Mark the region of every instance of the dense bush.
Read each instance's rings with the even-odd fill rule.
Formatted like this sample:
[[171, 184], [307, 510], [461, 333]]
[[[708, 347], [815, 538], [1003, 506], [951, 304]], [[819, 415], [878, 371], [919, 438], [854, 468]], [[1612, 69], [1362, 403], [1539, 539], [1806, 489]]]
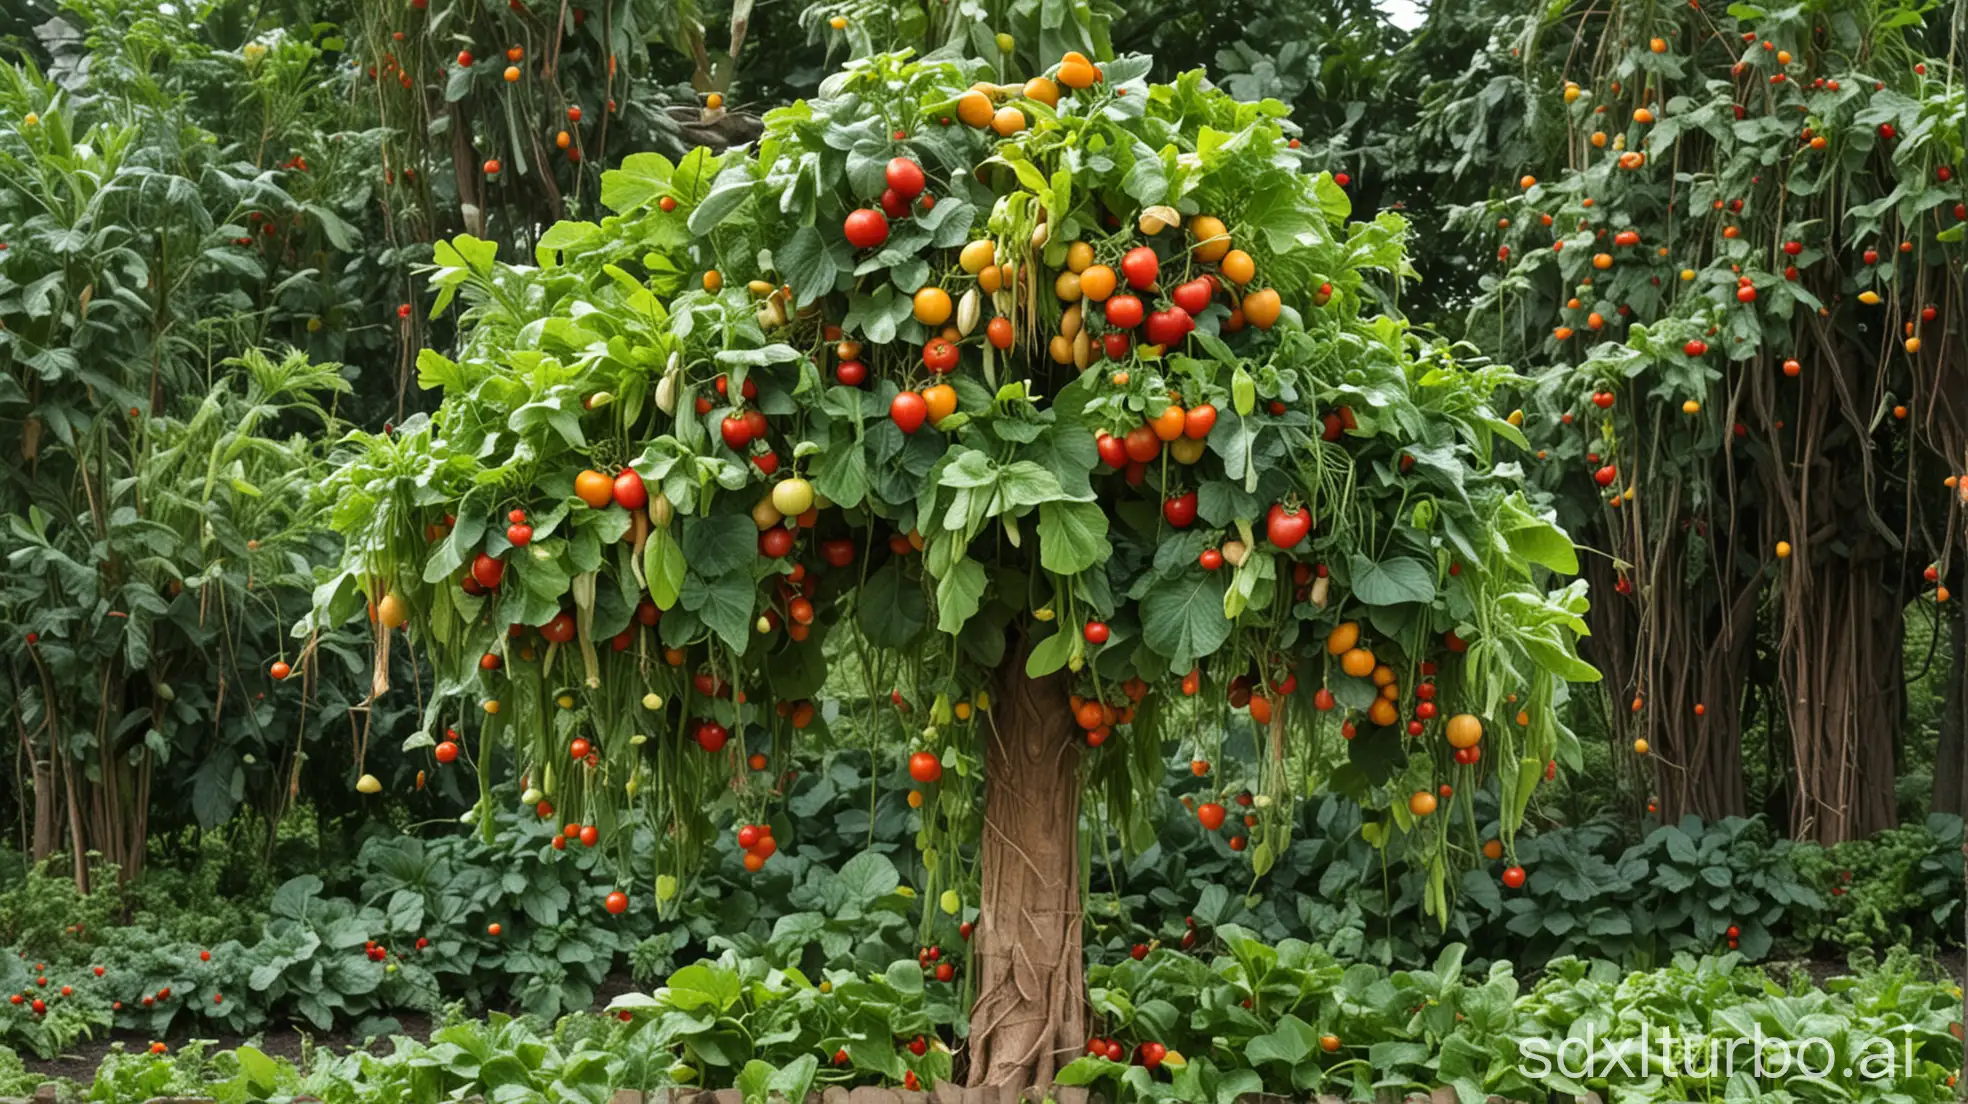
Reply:
[[[103, 876], [97, 893], [79, 895], [63, 872], [34, 871], [0, 894], [0, 935], [15, 952], [0, 957], [0, 994], [24, 994], [23, 1006], [0, 1005], [0, 1042], [43, 1055], [112, 1027], [150, 1037], [256, 1030], [283, 1023], [364, 1034], [391, 1032], [397, 1012], [433, 1013], [449, 1003], [524, 1011], [542, 1022], [591, 1008], [613, 973], [652, 985], [684, 965], [729, 953], [739, 968], [878, 973], [913, 959], [928, 967], [963, 944], [958, 920], [913, 894], [925, 877], [908, 846], [920, 821], [904, 799], [906, 764], [892, 757], [871, 773], [866, 754], [847, 749], [798, 769], [778, 831], [783, 857], [762, 873], [747, 873], [736, 843], [722, 840], [698, 888], [666, 923], [644, 908], [608, 916], [600, 899], [611, 856], [532, 818], [502, 817], [501, 843], [487, 846], [474, 834], [370, 834], [352, 860], [238, 897], [218, 888], [254, 864], [217, 848], [188, 870], [159, 869], [130, 890]], [[1735, 941], [1747, 960], [1825, 955], [1894, 943], [1927, 949], [1960, 944], [1961, 820], [1949, 816], [1830, 849], [1778, 839], [1759, 821], [1663, 824], [1630, 844], [1608, 823], [1550, 828], [1520, 843], [1531, 879], [1506, 901], [1477, 873], [1465, 879], [1446, 930], [1423, 916], [1420, 878], [1362, 839], [1357, 808], [1336, 799], [1309, 803], [1293, 844], [1269, 877], [1237, 891], [1235, 855], [1172, 796], [1158, 806], [1157, 843], [1130, 860], [1111, 837], [1107, 859], [1094, 861], [1086, 941], [1095, 962], [1116, 963], [1164, 948], [1206, 954], [1222, 947], [1218, 931], [1236, 925], [1267, 941], [1302, 940], [1341, 960], [1419, 968], [1451, 940], [1476, 948], [1473, 961], [1531, 965], [1578, 955], [1645, 969], [1684, 953], [1722, 953]], [[631, 866], [649, 861], [647, 829], [626, 847]], [[1192, 779], [1185, 760], [1169, 763], [1171, 790]], [[36, 1017], [27, 1003], [39, 994], [51, 1011]], [[961, 1036], [961, 1016], [938, 1021]], [[961, 979], [931, 989], [954, 993]]]
[[[1959, 1010], [1958, 988], [1923, 979], [1908, 958], [1859, 959], [1856, 973], [1818, 987], [1802, 976], [1785, 984], [1729, 955], [1679, 958], [1661, 969], [1625, 974], [1604, 961], [1555, 960], [1529, 991], [1507, 965], [1467, 971], [1463, 946], [1450, 944], [1425, 968], [1394, 971], [1340, 960], [1297, 940], [1271, 945], [1232, 927], [1219, 933], [1219, 951], [1197, 957], [1165, 950], [1090, 971], [1095, 1049], [1061, 1073], [1062, 1083], [1098, 1085], [1117, 1101], [1229, 1102], [1255, 1092], [1335, 1093], [1366, 1100], [1380, 1087], [1451, 1087], [1460, 1099], [1556, 1100], [1613, 1087], [1647, 1101], [1735, 1100], [1744, 1090], [1861, 1101], [1946, 1101], [1960, 1049], [1949, 1028]], [[908, 961], [881, 971], [786, 971], [730, 955], [674, 971], [655, 994], [620, 997], [605, 1016], [583, 1013], [560, 1019], [551, 1030], [532, 1020], [447, 1021], [425, 1042], [398, 1037], [387, 1054], [314, 1055], [296, 1067], [249, 1047], [215, 1053], [193, 1044], [172, 1055], [110, 1055], [96, 1076], [91, 1099], [121, 1101], [176, 1094], [261, 1101], [311, 1095], [329, 1104], [468, 1097], [604, 1101], [617, 1088], [737, 1087], [749, 1104], [775, 1088], [793, 1099], [829, 1084], [934, 1085], [950, 1076], [953, 1002]], [[1740, 1056], [1736, 1078], [1660, 1074], [1633, 1082], [1643, 1029], [1656, 1064], [1661, 1031], [1727, 1047], [1730, 1040], [1810, 1034], [1835, 1041], [1842, 1064], [1821, 1080], [1796, 1069], [1752, 1071]], [[1600, 1044], [1627, 1052], [1626, 1081], [1599, 1058], [1599, 1072], [1576, 1078], [1557, 1067], [1540, 1074], [1535, 1055], [1589, 1029]], [[1882, 1044], [1901, 1062], [1889, 1071], [1877, 1065]], [[0, 1091], [8, 1086], [5, 1050], [0, 1048]]]

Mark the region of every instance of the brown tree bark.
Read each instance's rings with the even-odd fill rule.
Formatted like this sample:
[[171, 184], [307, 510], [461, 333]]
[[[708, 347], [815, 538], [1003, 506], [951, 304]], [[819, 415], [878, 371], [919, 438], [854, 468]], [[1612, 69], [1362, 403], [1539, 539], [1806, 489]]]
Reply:
[[[1587, 573], [1595, 599], [1588, 615], [1593, 631], [1583, 650], [1605, 675], [1616, 763], [1630, 759], [1633, 739], [1646, 738], [1652, 752], [1640, 765], [1663, 820], [1672, 821], [1690, 813], [1709, 820], [1747, 813], [1741, 749], [1742, 694], [1753, 653], [1759, 580], [1744, 577], [1734, 568], [1734, 517], [1725, 527], [1688, 514], [1678, 485], [1655, 499], [1639, 500], [1619, 514], [1608, 545], [1631, 566], [1625, 575], [1635, 592], [1618, 594], [1619, 573], [1603, 559], [1589, 560]], [[1662, 525], [1670, 535], [1663, 541], [1645, 536], [1649, 525]], [[1636, 713], [1629, 704], [1637, 697], [1644, 707]]]
[[1903, 616], [1895, 593], [1880, 585], [1880, 574], [1863, 566], [1875, 561], [1855, 551], [1848, 566], [1796, 573], [1787, 583], [1786, 606], [1790, 613], [1779, 664], [1786, 698], [1797, 794], [1791, 826], [1792, 837], [1830, 844], [1867, 836], [1897, 823], [1894, 789], [1896, 758], [1892, 735], [1901, 717]]
[[986, 757], [986, 799], [981, 855], [981, 902], [973, 949], [978, 988], [971, 1019], [968, 1085], [1016, 1089], [1050, 1085], [1057, 1070], [1080, 1052], [1085, 1035], [1079, 823], [1081, 737], [1067, 709], [1068, 685], [1064, 672], [1034, 680], [1023, 673], [1031, 642], [1021, 638], [1009, 650], [997, 675]]

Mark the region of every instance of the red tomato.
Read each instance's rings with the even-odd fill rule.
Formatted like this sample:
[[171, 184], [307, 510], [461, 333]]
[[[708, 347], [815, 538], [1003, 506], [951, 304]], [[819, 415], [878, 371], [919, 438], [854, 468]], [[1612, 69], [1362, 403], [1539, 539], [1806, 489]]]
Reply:
[[932, 784], [941, 780], [943, 769], [940, 760], [933, 752], [919, 751], [912, 754], [909, 759], [908, 767], [911, 778], [918, 783]]
[[926, 368], [933, 374], [947, 374], [955, 369], [959, 361], [959, 350], [955, 344], [941, 337], [935, 337], [923, 346], [922, 358]]
[[1102, 432], [1096, 440], [1097, 447], [1102, 463], [1111, 468], [1118, 469], [1126, 466], [1128, 462], [1127, 451], [1122, 439]]
[[1211, 297], [1211, 286], [1202, 279], [1198, 278], [1177, 286], [1170, 295], [1175, 305], [1192, 316], [1201, 313], [1209, 304]]
[[1148, 314], [1146, 321], [1148, 339], [1153, 344], [1167, 346], [1180, 342], [1195, 326], [1190, 314], [1179, 306]]
[[1147, 289], [1154, 285], [1159, 275], [1159, 260], [1152, 248], [1145, 246], [1137, 246], [1126, 253], [1122, 260], [1122, 272], [1128, 283], [1136, 289]]
[[480, 552], [475, 556], [471, 570], [471, 578], [481, 586], [489, 590], [499, 586], [505, 569], [505, 563]]
[[1202, 440], [1207, 438], [1217, 421], [1218, 412], [1212, 404], [1202, 403], [1187, 410], [1185, 414], [1184, 436], [1193, 440]]
[[859, 386], [865, 381], [867, 374], [866, 366], [858, 360], [847, 360], [839, 363], [836, 367], [835, 372], [837, 380], [840, 384], [852, 387]]
[[574, 639], [575, 625], [573, 618], [563, 611], [557, 614], [540, 628], [541, 636], [552, 643], [565, 643]]
[[902, 391], [895, 396], [891, 403], [891, 418], [899, 429], [906, 434], [913, 434], [919, 430], [927, 418], [927, 405], [921, 394], [913, 391]]
[[905, 157], [895, 157], [887, 165], [885, 171], [885, 181], [888, 187], [904, 197], [912, 199], [923, 192], [926, 182], [922, 168], [915, 162]]
[[1281, 548], [1292, 548], [1297, 546], [1309, 532], [1311, 527], [1311, 515], [1299, 507], [1288, 508], [1274, 504], [1267, 517], [1267, 536], [1271, 543]]
[[859, 250], [878, 246], [887, 240], [889, 232], [888, 220], [881, 212], [863, 207], [849, 214], [844, 223], [844, 233], [849, 243]]
[[1109, 325], [1121, 329], [1131, 329], [1141, 324], [1145, 315], [1142, 301], [1138, 297], [1127, 294], [1119, 294], [1111, 297], [1104, 306], [1105, 318]]
[[1168, 523], [1177, 528], [1187, 528], [1196, 521], [1198, 506], [1198, 493], [1192, 490], [1179, 495], [1171, 496], [1164, 500], [1163, 513]]
[[648, 504], [648, 494], [642, 477], [634, 470], [625, 468], [613, 481], [613, 498], [617, 504], [629, 510], [641, 510]]

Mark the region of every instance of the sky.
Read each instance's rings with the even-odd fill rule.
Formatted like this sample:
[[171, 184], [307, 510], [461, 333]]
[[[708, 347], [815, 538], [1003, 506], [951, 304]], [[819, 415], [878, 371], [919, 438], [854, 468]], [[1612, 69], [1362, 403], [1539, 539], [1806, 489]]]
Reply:
[[1419, 26], [1423, 22], [1425, 13], [1423, 0], [1379, 0], [1378, 6], [1391, 22], [1405, 30], [1411, 30]]

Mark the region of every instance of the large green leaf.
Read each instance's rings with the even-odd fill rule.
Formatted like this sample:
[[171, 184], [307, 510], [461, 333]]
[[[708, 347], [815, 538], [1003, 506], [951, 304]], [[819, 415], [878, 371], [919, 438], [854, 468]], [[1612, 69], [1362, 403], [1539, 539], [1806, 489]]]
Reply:
[[758, 554], [758, 528], [748, 514], [715, 514], [707, 517], [688, 517], [682, 521], [681, 551], [685, 564], [700, 576], [711, 577], [723, 575], [755, 560]]
[[1108, 537], [1109, 522], [1104, 510], [1095, 502], [1051, 501], [1040, 505], [1038, 530], [1041, 564], [1046, 570], [1063, 575], [1076, 574], [1106, 560], [1113, 552]]
[[1222, 572], [1196, 572], [1158, 581], [1141, 604], [1144, 642], [1166, 660], [1171, 673], [1187, 673], [1198, 659], [1215, 651], [1228, 638], [1233, 624], [1224, 614], [1223, 600], [1226, 587]]
[[1356, 552], [1349, 557], [1352, 593], [1364, 604], [1383, 606], [1411, 602], [1430, 602], [1436, 593], [1431, 569], [1421, 561], [1405, 558], [1392, 558], [1376, 563]]

